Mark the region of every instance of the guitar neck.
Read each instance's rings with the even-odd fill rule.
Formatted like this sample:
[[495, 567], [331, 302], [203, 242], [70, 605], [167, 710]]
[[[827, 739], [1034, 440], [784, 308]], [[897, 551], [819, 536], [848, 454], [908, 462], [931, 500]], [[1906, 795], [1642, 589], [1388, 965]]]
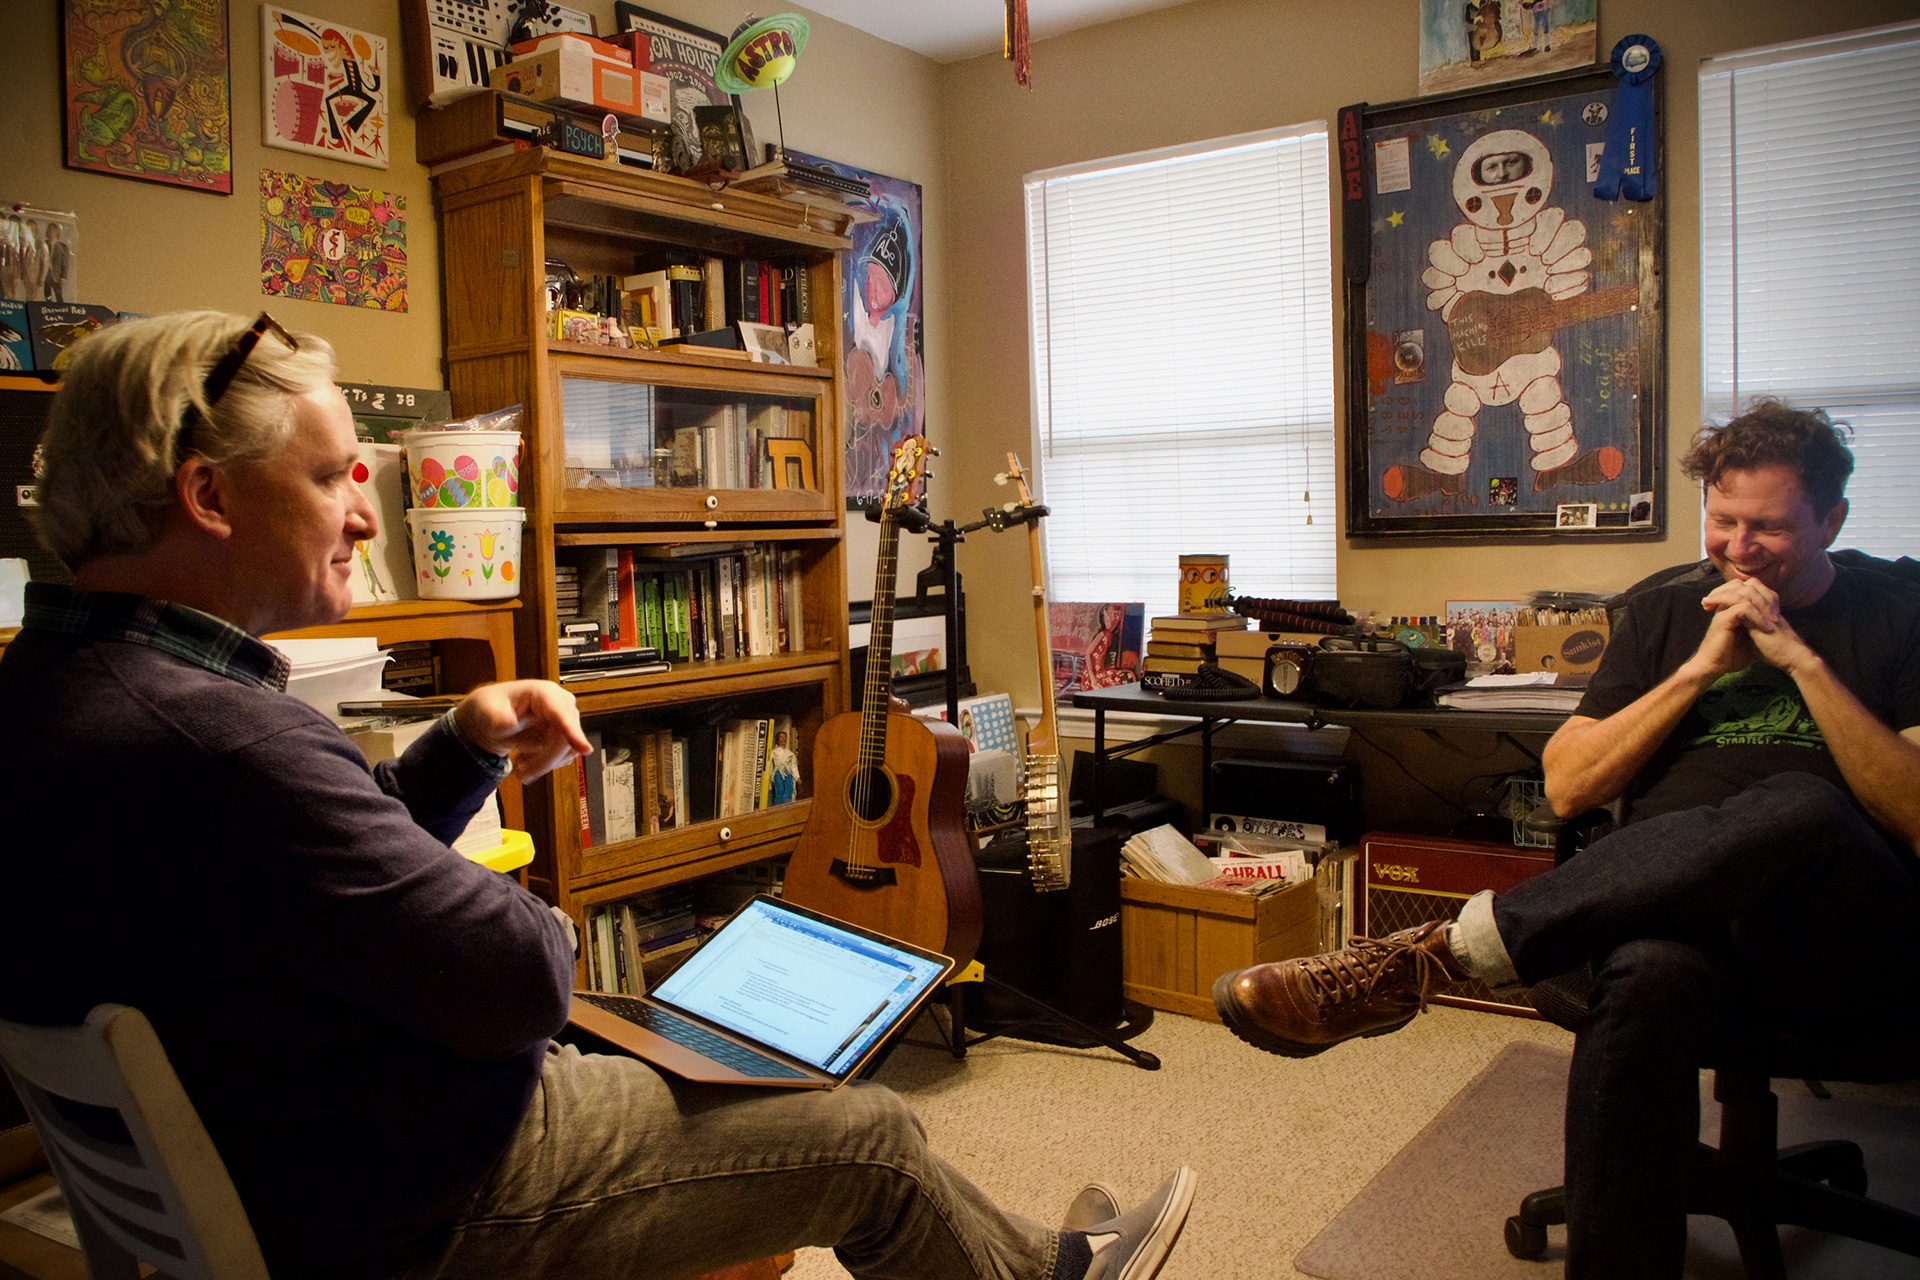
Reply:
[[1035, 755], [1057, 754], [1057, 730], [1052, 658], [1050, 616], [1044, 589], [1044, 558], [1039, 524], [1036, 520], [1028, 526], [1033, 586], [1033, 603], [1040, 671], [1040, 718], [1028, 736], [1028, 751]]
[[862, 767], [877, 767], [885, 760], [887, 719], [891, 694], [891, 659], [899, 527], [890, 510], [880, 521], [880, 538], [862, 702], [862, 721], [859, 760]]

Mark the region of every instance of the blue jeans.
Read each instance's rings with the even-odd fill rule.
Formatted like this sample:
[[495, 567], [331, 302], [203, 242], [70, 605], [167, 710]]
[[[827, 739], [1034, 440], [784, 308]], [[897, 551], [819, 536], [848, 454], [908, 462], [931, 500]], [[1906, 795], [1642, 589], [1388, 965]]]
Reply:
[[688, 1276], [806, 1246], [830, 1246], [854, 1276], [1035, 1280], [1051, 1273], [1058, 1236], [1037, 1222], [1008, 1215], [927, 1148], [923, 1131], [901, 1098], [882, 1086], [857, 1082], [829, 1092], [698, 1085], [667, 1076], [632, 1058], [577, 1053], [571, 1046], [554, 1048], [515, 1141], [432, 1258], [403, 1272], [399, 1280], [475, 1280], [591, 1277], [595, 1280]]
[[1680, 1277], [1685, 1253], [1684, 1201], [1699, 1125], [1698, 1072], [1717, 1029], [1730, 1023], [1775, 1028], [1834, 1043], [1920, 1018], [1919, 888], [1908, 866], [1834, 786], [1811, 775], [1791, 773], [1754, 785], [1720, 805], [1660, 815], [1615, 831], [1556, 869], [1492, 899], [1492, 918], [1518, 978], [1531, 984], [1591, 962], [1596, 976], [1588, 1020], [1576, 1039], [1566, 1117], [1569, 1277]]

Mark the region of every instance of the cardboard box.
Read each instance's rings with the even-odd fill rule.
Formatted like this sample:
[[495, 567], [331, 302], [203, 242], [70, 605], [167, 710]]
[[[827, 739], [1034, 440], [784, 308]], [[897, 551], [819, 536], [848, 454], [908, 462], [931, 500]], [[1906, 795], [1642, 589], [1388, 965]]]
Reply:
[[1597, 669], [1609, 639], [1609, 627], [1602, 624], [1536, 626], [1516, 626], [1511, 631], [1515, 647], [1515, 669], [1520, 672], [1550, 671], [1568, 673], [1590, 673]]
[[1124, 995], [1156, 1009], [1219, 1022], [1210, 990], [1219, 974], [1258, 963], [1317, 953], [1320, 948], [1319, 906], [1315, 883], [1311, 880], [1257, 897], [1171, 885], [1130, 876], [1121, 878], [1121, 914]]
[[515, 46], [514, 60], [489, 72], [489, 86], [544, 102], [563, 102], [663, 124], [671, 121], [671, 84], [663, 77], [633, 68], [627, 50], [577, 33], [558, 33]]

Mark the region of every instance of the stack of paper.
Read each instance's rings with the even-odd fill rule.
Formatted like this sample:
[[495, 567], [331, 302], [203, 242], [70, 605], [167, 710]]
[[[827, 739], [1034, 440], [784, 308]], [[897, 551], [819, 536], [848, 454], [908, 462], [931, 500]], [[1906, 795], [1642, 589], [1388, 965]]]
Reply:
[[1179, 885], [1196, 885], [1216, 875], [1215, 869], [1206, 857], [1170, 824], [1134, 834], [1122, 848], [1123, 856], [1133, 872], [1143, 878]]
[[338, 703], [344, 700], [375, 699], [382, 696], [382, 673], [389, 659], [388, 652], [379, 648], [376, 639], [370, 636], [320, 639], [278, 639], [267, 642], [287, 659], [292, 668], [286, 692], [338, 721]]
[[1585, 693], [1589, 677], [1583, 674], [1535, 672], [1518, 674], [1480, 676], [1440, 693], [1436, 701], [1442, 706], [1470, 710], [1508, 711], [1574, 711]]

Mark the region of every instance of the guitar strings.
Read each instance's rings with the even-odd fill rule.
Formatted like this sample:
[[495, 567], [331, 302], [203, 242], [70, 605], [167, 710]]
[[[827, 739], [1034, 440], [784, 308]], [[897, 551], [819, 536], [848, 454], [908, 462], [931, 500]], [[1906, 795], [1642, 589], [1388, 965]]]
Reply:
[[876, 592], [872, 608], [863, 704], [862, 735], [854, 792], [856, 820], [848, 857], [849, 871], [864, 874], [868, 847], [877, 852], [877, 828], [866, 825], [874, 794], [873, 787], [884, 757], [885, 716], [889, 713], [887, 697], [891, 687], [891, 645], [895, 569], [898, 543], [898, 525], [889, 511], [882, 515]]

